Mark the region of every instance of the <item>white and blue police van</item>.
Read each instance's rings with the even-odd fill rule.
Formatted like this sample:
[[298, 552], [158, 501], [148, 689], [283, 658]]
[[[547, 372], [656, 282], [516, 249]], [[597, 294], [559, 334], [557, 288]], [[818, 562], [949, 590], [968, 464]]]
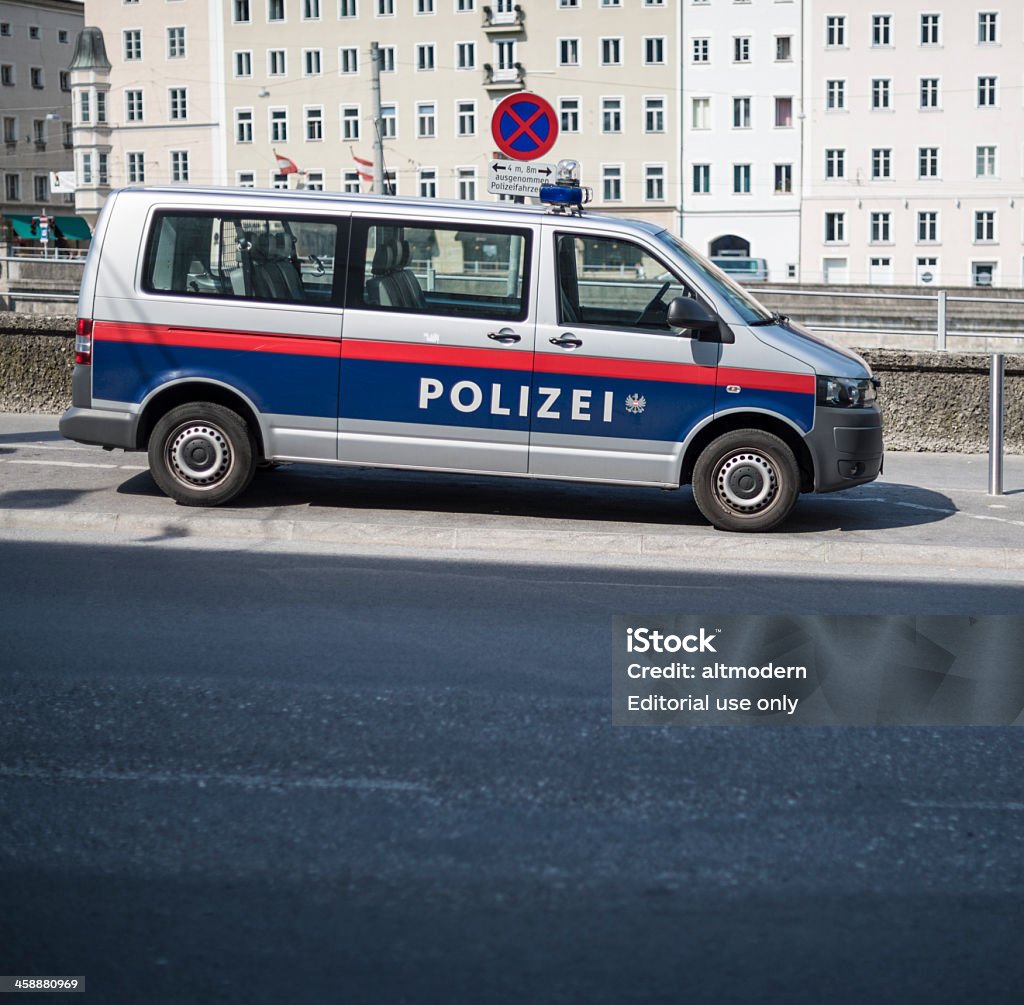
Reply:
[[148, 452], [151, 474], [162, 491], [182, 505], [226, 504], [247, 488], [258, 466], [281, 462], [309, 462], [676, 488], [690, 483], [701, 513], [718, 529], [764, 531], [786, 518], [801, 492], [830, 492], [870, 481], [879, 474], [884, 449], [875, 380], [864, 361], [773, 313], [669, 231], [647, 222], [583, 213], [578, 182], [565, 175], [538, 206], [239, 189], [135, 188], [112, 192], [98, 220], [79, 297], [72, 404], [60, 421], [62, 435], [83, 443]]

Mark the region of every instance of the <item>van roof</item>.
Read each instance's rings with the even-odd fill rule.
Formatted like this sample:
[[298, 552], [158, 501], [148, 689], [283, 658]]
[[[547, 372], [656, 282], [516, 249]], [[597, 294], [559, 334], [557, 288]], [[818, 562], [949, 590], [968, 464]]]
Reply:
[[641, 230], [649, 234], [659, 233], [665, 227], [645, 220], [584, 212], [582, 217], [554, 213], [547, 207], [504, 202], [484, 203], [461, 200], [296, 190], [284, 190], [203, 186], [132, 186], [116, 190], [111, 196], [145, 197], [174, 204], [188, 203], [214, 207], [224, 207], [226, 198], [233, 204], [240, 202], [266, 207], [267, 203], [291, 202], [298, 211], [303, 206], [335, 205], [355, 210], [382, 209], [387, 216], [395, 213], [429, 217], [432, 212], [442, 211], [446, 216], [465, 216], [468, 223], [482, 212], [506, 216], [510, 224], [517, 220], [534, 223], [540, 218], [553, 218], [572, 227], [572, 221], [624, 230]]

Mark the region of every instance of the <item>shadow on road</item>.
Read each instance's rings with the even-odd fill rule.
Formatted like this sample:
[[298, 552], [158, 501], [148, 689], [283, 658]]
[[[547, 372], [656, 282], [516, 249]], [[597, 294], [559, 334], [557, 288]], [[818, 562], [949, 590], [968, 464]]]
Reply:
[[28, 444], [42, 442], [68, 441], [56, 430], [27, 430], [23, 431], [0, 434], [0, 443]]

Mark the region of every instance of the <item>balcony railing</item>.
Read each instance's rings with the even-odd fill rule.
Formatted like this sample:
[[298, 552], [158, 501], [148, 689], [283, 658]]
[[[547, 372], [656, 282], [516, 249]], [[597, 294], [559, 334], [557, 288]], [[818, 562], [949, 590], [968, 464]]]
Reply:
[[524, 66], [518, 62], [511, 68], [500, 68], [496, 69], [490, 64], [484, 64], [484, 86], [491, 90], [520, 90], [524, 88], [526, 71]]
[[490, 33], [521, 31], [525, 29], [525, 13], [520, 5], [516, 4], [511, 11], [495, 11], [490, 5], [482, 8], [484, 17], [483, 24], [484, 31]]

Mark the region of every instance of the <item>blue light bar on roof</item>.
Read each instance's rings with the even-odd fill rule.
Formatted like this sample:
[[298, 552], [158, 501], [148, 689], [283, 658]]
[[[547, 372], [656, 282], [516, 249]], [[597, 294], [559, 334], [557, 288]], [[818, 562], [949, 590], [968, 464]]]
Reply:
[[547, 185], [540, 188], [539, 196], [540, 202], [551, 205], [579, 207], [583, 205], [583, 192], [582, 188], [565, 185]]

